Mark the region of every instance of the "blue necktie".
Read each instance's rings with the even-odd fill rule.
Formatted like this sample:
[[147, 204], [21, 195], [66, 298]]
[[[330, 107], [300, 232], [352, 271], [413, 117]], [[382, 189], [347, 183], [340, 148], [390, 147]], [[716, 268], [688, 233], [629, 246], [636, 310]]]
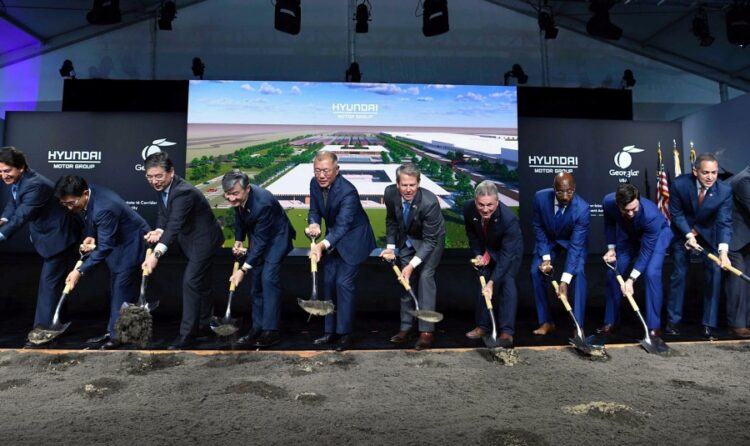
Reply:
[[555, 212], [554, 221], [555, 229], [557, 230], [560, 226], [561, 225], [564, 214], [565, 206], [559, 205], [558, 204], [558, 209], [556, 213]]
[[[405, 201], [402, 203], [403, 207], [403, 211], [402, 214], [405, 231], [408, 226], [408, 222], [410, 213], [410, 203], [409, 201]], [[411, 249], [412, 245], [407, 234], [405, 245]]]
[[168, 192], [164, 191], [162, 193], [162, 199], [165, 207], [167, 207], [168, 197]]
[[18, 186], [17, 184], [13, 184], [11, 188], [11, 189], [12, 196], [15, 202], [17, 199]]

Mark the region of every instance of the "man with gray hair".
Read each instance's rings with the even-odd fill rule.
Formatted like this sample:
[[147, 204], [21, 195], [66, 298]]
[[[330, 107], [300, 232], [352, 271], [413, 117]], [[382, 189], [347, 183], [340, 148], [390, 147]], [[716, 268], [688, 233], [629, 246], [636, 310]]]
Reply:
[[481, 294], [477, 295], [475, 314], [477, 326], [485, 333], [491, 330], [491, 324], [482, 295], [487, 295], [491, 298], [499, 294], [499, 305], [492, 305], [499, 310], [498, 319], [501, 346], [512, 347], [517, 306], [517, 291], [515, 279], [518, 272], [523, 251], [522, 235], [518, 217], [506, 206], [499, 201], [497, 186], [486, 179], [476, 187], [475, 200], [465, 202], [463, 212], [465, 228], [471, 250], [474, 256], [472, 262], [481, 268], [480, 272], [488, 281]]
[[[384, 201], [386, 205], [386, 226], [387, 248], [381, 252], [380, 256], [388, 261], [398, 259], [404, 280], [410, 281], [412, 275], [421, 265], [416, 282], [420, 309], [434, 311], [436, 302], [435, 271], [440, 261], [445, 241], [445, 225], [438, 199], [433, 192], [420, 187], [421, 171], [415, 164], [407, 163], [398, 167], [396, 171], [396, 184], [387, 186], [384, 193]], [[407, 341], [414, 319], [409, 313], [413, 304], [410, 296], [405, 292], [401, 299], [401, 325], [398, 333], [391, 337], [390, 341], [397, 344]], [[421, 350], [431, 347], [434, 339], [434, 324], [419, 320], [420, 335], [414, 349]]]
[[[292, 249], [292, 243], [296, 234], [287, 215], [276, 198], [268, 191], [251, 183], [247, 174], [235, 169], [225, 174], [222, 181], [225, 198], [234, 209], [235, 222], [234, 226], [235, 240], [232, 251], [236, 255], [247, 253], [244, 263], [240, 269], [232, 274], [230, 281], [237, 285], [251, 272], [252, 324], [250, 331], [239, 339], [238, 344], [263, 348], [269, 347], [278, 343], [280, 339], [279, 332], [281, 304], [280, 267], [284, 258]], [[249, 239], [249, 249], [244, 249], [244, 240]]]

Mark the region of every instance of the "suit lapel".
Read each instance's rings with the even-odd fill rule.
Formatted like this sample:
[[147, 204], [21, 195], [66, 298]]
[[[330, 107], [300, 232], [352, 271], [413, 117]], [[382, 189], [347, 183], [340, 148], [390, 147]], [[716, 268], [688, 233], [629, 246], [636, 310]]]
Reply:
[[693, 178], [689, 184], [690, 184], [689, 194], [691, 202], [696, 215], [700, 210], [699, 206], [698, 208], [697, 197], [697, 187], [695, 179]]

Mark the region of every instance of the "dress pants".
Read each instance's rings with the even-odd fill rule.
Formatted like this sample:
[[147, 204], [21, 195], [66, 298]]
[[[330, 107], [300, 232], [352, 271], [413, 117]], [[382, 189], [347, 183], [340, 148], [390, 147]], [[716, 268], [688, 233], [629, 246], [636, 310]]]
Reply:
[[[436, 291], [435, 272], [443, 253], [443, 244], [438, 244], [428, 258], [417, 267], [410, 278], [410, 284], [417, 297], [420, 309], [434, 311], [436, 307]], [[409, 331], [413, 325], [414, 317], [408, 312], [414, 309], [413, 299], [405, 289], [401, 297], [400, 316], [401, 320], [400, 325], [400, 330], [405, 331]], [[402, 269], [406, 266], [413, 257], [416, 252], [414, 248], [409, 248], [405, 246], [399, 251], [399, 262]], [[434, 332], [434, 323], [418, 320], [418, 327], [420, 332]]]
[[[684, 246], [684, 237], [679, 237], [672, 243], [673, 269], [670, 279], [670, 291], [668, 303], [668, 312], [669, 322], [674, 325], [682, 321], [686, 282], [689, 265], [689, 252]], [[704, 257], [704, 275], [705, 287], [703, 301], [703, 312], [702, 325], [714, 328], [718, 326], [718, 316], [721, 282], [721, 269], [712, 261]]]
[[329, 334], [334, 333], [341, 335], [352, 333], [356, 299], [355, 290], [355, 281], [359, 268], [359, 264], [355, 265], [347, 264], [335, 249], [324, 254], [322, 263], [324, 278], [324, 288], [323, 293], [324, 299], [333, 301], [335, 305], [335, 312], [325, 316], [324, 332]]
[[256, 267], [252, 267], [251, 272], [252, 326], [257, 329], [279, 331], [281, 312], [281, 304], [280, 263], [274, 263], [266, 262]]
[[[725, 276], [726, 309], [728, 326], [734, 328], [742, 328], [747, 327], [750, 320], [750, 305], [747, 304], [750, 297], [750, 285], [739, 277], [728, 272]], [[738, 251], [729, 251], [729, 259], [734, 267], [744, 272], [750, 265], [750, 243]]]
[[[538, 318], [539, 325], [548, 322], [553, 322], [552, 315], [549, 308], [548, 297], [548, 291], [550, 286], [547, 282], [545, 275], [539, 270], [539, 266], [542, 262], [541, 257], [535, 255], [531, 267], [531, 275]], [[579, 271], [568, 271], [574, 275], [568, 290], [568, 297], [572, 304], [575, 316], [579, 324], [583, 326], [584, 322], [586, 302], [587, 300], [587, 282], [584, 270]], [[562, 249], [554, 249], [550, 254], [553, 265], [556, 259], [561, 253]], [[559, 275], [557, 275], [556, 280], [559, 280]], [[570, 299], [571, 295], [574, 299]]]

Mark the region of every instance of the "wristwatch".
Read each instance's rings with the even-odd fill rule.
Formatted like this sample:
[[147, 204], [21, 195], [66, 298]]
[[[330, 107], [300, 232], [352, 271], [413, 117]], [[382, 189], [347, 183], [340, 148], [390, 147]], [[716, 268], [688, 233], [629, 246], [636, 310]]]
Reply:
[[158, 250], [155, 250], [154, 253], [155, 258], [159, 259], [162, 255], [162, 251]]

